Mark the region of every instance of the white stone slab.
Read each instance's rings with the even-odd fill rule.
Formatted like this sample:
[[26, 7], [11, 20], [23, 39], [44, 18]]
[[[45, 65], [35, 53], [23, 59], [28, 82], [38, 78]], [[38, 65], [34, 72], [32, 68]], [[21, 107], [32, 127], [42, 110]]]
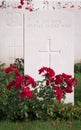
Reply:
[[0, 15], [0, 60], [1, 62], [5, 62], [7, 64], [13, 63], [16, 57], [17, 58], [22, 58], [23, 56], [23, 14], [17, 11], [15, 11], [11, 9], [9, 10], [1, 10]]
[[[74, 57], [74, 45], [73, 41], [74, 35], [74, 18], [73, 13], [65, 11], [59, 10], [61, 11], [41, 11], [29, 13], [25, 14], [25, 56], [24, 54], [25, 62], [25, 73], [30, 75], [34, 77], [35, 79], [39, 79], [38, 70], [39, 69], [43, 66], [50, 67], [54, 69], [56, 73], [62, 73], [62, 72], [73, 75]], [[67, 98], [66, 103], [67, 101], [74, 102], [74, 98], [73, 94], [70, 94]]]

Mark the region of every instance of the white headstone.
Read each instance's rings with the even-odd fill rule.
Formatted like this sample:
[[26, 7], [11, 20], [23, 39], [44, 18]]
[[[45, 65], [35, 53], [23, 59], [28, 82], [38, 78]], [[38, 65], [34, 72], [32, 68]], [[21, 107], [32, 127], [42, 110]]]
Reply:
[[[68, 74], [72, 74], [73, 76], [74, 67], [73, 69], [74, 63], [74, 44], [73, 40], [74, 36], [74, 14], [68, 11], [64, 11], [60, 10], [56, 11], [50, 11], [45, 10], [47, 11], [38, 11], [30, 13], [31, 12], [27, 12], [27, 14], [25, 14], [25, 56], [25, 73], [30, 75], [36, 79], [39, 79], [38, 70], [39, 69], [44, 66], [49, 67], [50, 67], [55, 70], [56, 73], [59, 74], [63, 72]], [[74, 97], [73, 93], [68, 95], [67, 96], [66, 102], [74, 102]]]
[[0, 12], [0, 61], [5, 63], [8, 64], [13, 63], [16, 57], [17, 58], [22, 58], [23, 56], [23, 14], [20, 12], [12, 10], [14, 9], [7, 10], [9, 9], [3, 10], [5, 9], [1, 9]]

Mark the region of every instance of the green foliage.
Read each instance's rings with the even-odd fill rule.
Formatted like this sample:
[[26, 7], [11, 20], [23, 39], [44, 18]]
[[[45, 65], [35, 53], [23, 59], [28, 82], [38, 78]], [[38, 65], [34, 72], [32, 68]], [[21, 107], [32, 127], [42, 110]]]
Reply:
[[47, 112], [52, 119], [66, 120], [71, 120], [71, 121], [75, 119], [77, 120], [81, 120], [81, 115], [80, 117], [81, 113], [81, 106], [77, 105], [79, 106], [74, 106], [70, 103], [65, 104], [64, 102], [60, 102], [56, 101], [48, 108]]
[[[54, 96], [54, 92], [52, 88], [51, 83], [48, 84], [46, 81], [46, 79], [37, 82], [37, 87], [33, 90], [32, 90], [34, 94], [34, 98], [30, 99], [31, 98], [25, 98], [23, 99], [18, 96], [21, 91], [22, 90], [17, 91], [14, 85], [10, 90], [10, 91], [6, 89], [6, 87], [8, 84], [10, 82], [15, 79], [15, 74], [12, 72], [11, 72], [7, 74], [4, 72], [5, 66], [4, 68], [4, 64], [1, 64], [0, 73], [0, 120], [6, 120], [8, 119], [12, 121], [16, 121], [33, 120], [49, 120], [50, 118], [53, 120], [58, 120], [56, 119], [63, 120], [72, 120], [74, 119], [81, 120], [81, 104], [79, 101], [77, 106], [73, 106], [72, 104], [66, 104], [63, 102], [56, 100], [56, 97]], [[15, 64], [14, 62], [15, 67], [19, 69], [19, 70], [22, 75], [24, 71], [23, 64], [24, 62], [20, 59], [16, 59]], [[53, 83], [52, 84], [53, 86]]]
[[17, 97], [16, 91], [15, 93], [13, 90], [12, 97], [10, 94], [9, 97], [8, 103], [7, 110], [8, 108], [7, 117], [8, 119], [14, 121], [20, 121], [24, 120], [28, 118], [28, 112], [29, 108], [28, 105], [29, 105], [27, 101], [28, 100], [23, 100]]
[[4, 70], [5, 66], [5, 63], [1, 63], [0, 61], [0, 72]]
[[6, 64], [2, 63], [0, 65], [0, 118], [1, 120], [5, 120], [7, 115], [6, 112], [7, 114], [7, 109], [6, 109], [8, 101], [8, 92], [6, 88], [7, 85], [9, 81], [10, 76], [6, 75], [4, 71], [5, 67], [5, 65]]
[[75, 76], [77, 80], [77, 84], [75, 88], [75, 89], [74, 93], [75, 91], [74, 95], [74, 99], [75, 105], [77, 105], [77, 101], [80, 101], [81, 103], [81, 73], [75, 73]]
[[[17, 98], [16, 100], [17, 96], [17, 94], [13, 89], [11, 92], [6, 89], [6, 87], [10, 81], [14, 80], [15, 76], [16, 75], [12, 72], [11, 72], [7, 75], [4, 70], [5, 70], [6, 65], [4, 63], [0, 63], [0, 119], [2, 120], [6, 120], [8, 118], [13, 118], [15, 117], [11, 116], [12, 114], [12, 110], [14, 113], [14, 109], [15, 109], [13, 105], [15, 104], [15, 108], [16, 106]], [[14, 63], [15, 66], [19, 69], [21, 73], [24, 73], [24, 63], [23, 59], [21, 59], [17, 58]], [[10, 107], [11, 106], [13, 107]]]
[[[5, 86], [7, 85], [7, 81], [4, 80], [4, 85], [3, 83], [1, 87], [0, 85], [0, 119], [2, 120], [6, 120], [7, 116], [7, 109], [9, 101], [9, 92], [6, 88]], [[7, 80], [8, 80], [8, 79], [7, 78]]]
[[75, 63], [74, 66], [74, 71], [75, 73], [80, 72], [81, 74], [81, 63]]

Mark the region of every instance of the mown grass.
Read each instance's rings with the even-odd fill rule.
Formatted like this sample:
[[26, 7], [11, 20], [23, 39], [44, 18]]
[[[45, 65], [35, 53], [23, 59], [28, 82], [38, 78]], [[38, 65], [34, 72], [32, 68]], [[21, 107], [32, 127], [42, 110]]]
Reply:
[[75, 78], [76, 76], [78, 83], [77, 81], [77, 86], [75, 88], [74, 99], [76, 105], [78, 100], [79, 101], [81, 102], [81, 73], [75, 73]]
[[15, 122], [17, 123], [9, 122], [2, 122], [4, 123], [0, 122], [0, 130], [81, 130], [81, 122], [80, 121], [76, 121], [70, 122], [71, 121], [66, 122], [62, 121], [64, 122], [54, 121], [56, 122], [52, 121], [45, 121], [47, 122], [43, 121], [36, 121], [32, 122], [21, 122], [23, 123]]

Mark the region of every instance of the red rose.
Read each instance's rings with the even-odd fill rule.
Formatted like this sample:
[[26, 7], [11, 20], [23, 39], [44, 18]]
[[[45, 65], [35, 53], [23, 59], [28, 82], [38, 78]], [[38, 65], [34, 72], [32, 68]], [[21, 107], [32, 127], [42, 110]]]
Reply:
[[11, 66], [5, 69], [5, 73], [8, 73], [14, 70], [13, 69]]
[[30, 5], [30, 2], [28, 0], [27, 5]]
[[75, 87], [77, 84], [77, 79], [76, 78], [73, 78], [71, 79], [72, 85], [73, 86]]
[[22, 81], [23, 83], [24, 76], [22, 75], [18, 76], [16, 78], [16, 89], [20, 89], [21, 87]]
[[22, 99], [26, 98], [26, 96], [23, 92], [19, 94], [19, 98], [23, 98]]
[[62, 89], [58, 89], [57, 91], [56, 89], [57, 99], [57, 100], [61, 101], [62, 99], [62, 93], [63, 93]]
[[20, 4], [23, 5], [24, 4], [24, 0], [20, 0]]
[[20, 74], [19, 70], [17, 69], [19, 68], [14, 68], [13, 71], [15, 72], [16, 76], [19, 76]]
[[15, 85], [15, 81], [14, 80], [12, 81], [8, 84], [6, 88], [9, 90], [11, 89], [11, 87]]
[[9, 73], [13, 71], [13, 73], [14, 71], [17, 76], [20, 75], [18, 68], [16, 68], [12, 65], [9, 65], [11, 66], [5, 69], [5, 73]]
[[21, 9], [22, 7], [22, 5], [19, 5], [18, 8]]
[[72, 93], [73, 92], [72, 87], [68, 86], [65, 88], [65, 91], [68, 93]]
[[54, 90], [57, 90], [58, 88], [58, 86], [54, 86]]
[[39, 74], [44, 73], [44, 76], [50, 79], [52, 79], [55, 75], [55, 71], [54, 73], [53, 69], [46, 67], [41, 67], [43, 68], [39, 69]]
[[62, 84], [63, 83], [63, 79], [61, 74], [57, 75], [55, 77], [55, 84]]
[[68, 78], [72, 78], [72, 75], [67, 75], [69, 74], [62, 73], [63, 78], [66, 78], [64, 79]]
[[26, 10], [29, 10], [29, 7], [25, 7]]
[[54, 94], [57, 95], [57, 100], [61, 101], [62, 100], [62, 96], [63, 92], [62, 89], [57, 86], [54, 86], [54, 90], [55, 90]]
[[32, 77], [28, 75], [26, 75], [25, 78], [25, 85], [27, 86], [31, 84], [33, 87], [36, 87], [36, 83]]
[[71, 6], [70, 8], [74, 8], [76, 6], [72, 5]]
[[24, 88], [22, 92], [22, 93], [19, 94], [19, 97], [22, 98], [27, 98], [27, 97], [31, 99], [34, 97], [34, 94], [31, 92], [29, 87], [25, 88]]
[[31, 7], [30, 6], [29, 11], [33, 11], [33, 8]]
[[66, 78], [65, 80], [68, 85], [70, 86], [74, 86], [74, 88], [77, 84], [77, 79], [75, 78]]

